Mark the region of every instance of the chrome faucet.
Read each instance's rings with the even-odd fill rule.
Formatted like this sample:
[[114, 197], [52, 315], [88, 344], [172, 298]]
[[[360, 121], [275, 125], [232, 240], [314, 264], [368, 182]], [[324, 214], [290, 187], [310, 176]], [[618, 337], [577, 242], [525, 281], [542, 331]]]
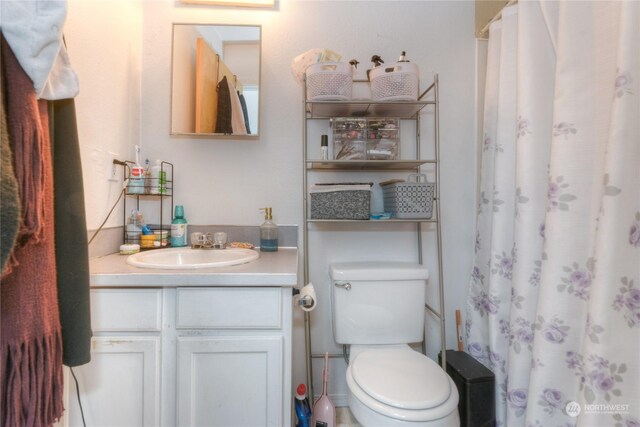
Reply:
[[213, 237], [210, 232], [205, 233], [195, 232], [191, 234], [191, 241], [190, 239], [192, 249], [226, 249], [227, 243], [227, 238], [226, 233], [214, 233]]

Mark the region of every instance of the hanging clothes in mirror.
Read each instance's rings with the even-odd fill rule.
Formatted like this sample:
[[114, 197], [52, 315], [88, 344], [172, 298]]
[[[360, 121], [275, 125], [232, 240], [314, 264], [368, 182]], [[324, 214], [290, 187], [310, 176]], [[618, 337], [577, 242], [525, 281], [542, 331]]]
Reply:
[[238, 94], [241, 106], [245, 125], [246, 131], [247, 134], [251, 134], [251, 132], [249, 122], [248, 111], [246, 101], [244, 97], [244, 95], [239, 92], [238, 93]]
[[217, 117], [215, 133], [228, 134], [233, 134], [232, 121], [232, 107], [229, 84], [226, 76], [224, 76], [218, 84], [218, 102]]
[[233, 85], [227, 80], [229, 86], [229, 90], [231, 101], [231, 118], [233, 133], [235, 135], [246, 135], [247, 132], [244, 119], [244, 115], [238, 93]]

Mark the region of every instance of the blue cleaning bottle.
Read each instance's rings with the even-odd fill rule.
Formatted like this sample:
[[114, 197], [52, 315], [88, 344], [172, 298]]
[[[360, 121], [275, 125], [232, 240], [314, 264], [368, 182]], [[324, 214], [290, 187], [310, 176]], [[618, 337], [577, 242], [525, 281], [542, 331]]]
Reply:
[[297, 418], [296, 427], [311, 427], [311, 423], [312, 413], [310, 405], [307, 397], [306, 396], [306, 388], [305, 384], [300, 384], [297, 388], [295, 399], [295, 409]]

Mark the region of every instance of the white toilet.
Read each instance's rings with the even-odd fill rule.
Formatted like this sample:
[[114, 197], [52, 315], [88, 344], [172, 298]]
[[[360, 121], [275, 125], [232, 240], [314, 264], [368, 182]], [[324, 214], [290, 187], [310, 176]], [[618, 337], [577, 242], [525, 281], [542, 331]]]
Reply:
[[349, 408], [360, 424], [366, 427], [422, 426], [455, 427], [460, 425], [458, 410], [458, 394], [454, 381], [433, 361], [407, 344], [423, 341], [426, 282], [429, 273], [422, 265], [396, 262], [359, 263], [337, 263], [331, 265], [333, 333], [337, 343], [350, 345], [350, 359], [346, 374]]

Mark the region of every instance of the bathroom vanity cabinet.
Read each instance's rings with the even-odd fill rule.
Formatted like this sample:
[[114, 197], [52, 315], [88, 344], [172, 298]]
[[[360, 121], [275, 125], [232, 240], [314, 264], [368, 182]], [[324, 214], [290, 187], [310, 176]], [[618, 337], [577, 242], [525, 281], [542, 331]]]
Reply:
[[[285, 333], [291, 336], [291, 289], [266, 287], [259, 288], [177, 288], [175, 297], [176, 303], [175, 328], [177, 425], [192, 426], [284, 426], [283, 402], [291, 399], [283, 394], [284, 374]], [[287, 308], [285, 316], [283, 307]]]
[[[92, 262], [92, 280], [91, 301], [93, 336], [91, 363], [74, 369], [80, 385], [80, 395], [87, 426], [291, 426], [291, 368], [292, 288], [297, 282], [297, 250], [285, 249], [273, 254], [263, 254], [254, 262], [239, 266], [178, 274], [168, 270], [145, 270], [125, 265], [123, 256], [111, 255]], [[83, 426], [72, 376], [65, 383], [66, 412], [62, 425]], [[111, 270], [111, 274], [93, 274], [97, 270]]]
[[[82, 407], [87, 425], [110, 425], [114, 426], [141, 425], [160, 425], [161, 368], [162, 358], [162, 313], [163, 293], [162, 289], [131, 288], [127, 289], [91, 289], [92, 328], [94, 333], [91, 345], [91, 363], [73, 369], [80, 386]], [[75, 385], [70, 376], [65, 383], [67, 401], [65, 405], [69, 426], [83, 426], [76, 395]]]

